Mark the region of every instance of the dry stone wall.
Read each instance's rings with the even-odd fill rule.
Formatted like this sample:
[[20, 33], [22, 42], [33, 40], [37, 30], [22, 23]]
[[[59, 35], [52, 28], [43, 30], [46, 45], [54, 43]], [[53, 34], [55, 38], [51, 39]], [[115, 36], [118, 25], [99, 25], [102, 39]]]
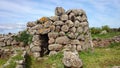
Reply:
[[56, 54], [57, 52], [68, 48], [71, 47], [77, 50], [78, 51], [85, 50], [89, 48], [93, 47], [92, 44], [91, 36], [89, 30], [89, 25], [88, 23], [86, 14], [84, 10], [80, 9], [71, 9], [66, 11], [61, 7], [57, 7], [55, 10], [55, 16], [48, 17], [44, 17], [36, 21], [32, 22], [28, 22], [27, 25], [27, 29], [28, 33], [32, 34], [33, 36], [32, 43], [30, 44], [30, 48], [35, 57], [43, 56], [45, 54]]

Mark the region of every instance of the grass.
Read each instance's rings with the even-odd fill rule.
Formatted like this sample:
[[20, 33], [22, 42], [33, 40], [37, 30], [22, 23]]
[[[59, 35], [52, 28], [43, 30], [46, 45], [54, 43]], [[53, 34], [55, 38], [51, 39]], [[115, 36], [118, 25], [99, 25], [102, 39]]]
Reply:
[[8, 59], [1, 59], [0, 57], [0, 67], [7, 62]]
[[94, 53], [93, 53], [90, 51], [86, 52], [82, 52], [79, 54], [81, 59], [82, 59], [83, 63], [83, 67], [86, 68], [111, 68], [113, 66], [120, 66], [120, 43], [115, 43], [111, 44], [109, 47], [101, 48], [95, 48]]
[[120, 35], [120, 32], [110, 32], [106, 34], [92, 34], [92, 36], [93, 40], [95, 38], [105, 39], [106, 38], [111, 38], [115, 36]]
[[22, 60], [24, 58], [20, 55], [22, 55], [22, 51], [16, 51], [19, 52], [16, 56], [12, 57], [9, 65], [6, 67], [4, 68], [15, 68], [16, 66], [16, 62], [14, 61]]
[[[62, 53], [57, 53], [59, 54], [55, 55], [47, 57], [48, 56], [43, 57], [43, 59], [37, 60], [31, 56], [28, 56], [27, 62], [27, 66], [26, 64], [27, 68], [64, 68], [64, 65], [62, 63], [62, 57], [63, 57]], [[30, 65], [30, 66], [29, 67], [29, 65]]]
[[[94, 51], [95, 52], [93, 52], [89, 50], [87, 52], [85, 51], [80, 52], [79, 55], [83, 62], [83, 68], [111, 68], [113, 66], [120, 66], [120, 43], [113, 43], [107, 47], [102, 48], [98, 47], [100, 48], [95, 48]], [[49, 56], [48, 58], [46, 57], [42, 57], [45, 58], [38, 61], [34, 58], [33, 57], [29, 58], [31, 61], [29, 61], [31, 66], [27, 67], [28, 68], [64, 68], [64, 65], [62, 63], [62, 57], [63, 57], [62, 53], [58, 53], [57, 55]]]

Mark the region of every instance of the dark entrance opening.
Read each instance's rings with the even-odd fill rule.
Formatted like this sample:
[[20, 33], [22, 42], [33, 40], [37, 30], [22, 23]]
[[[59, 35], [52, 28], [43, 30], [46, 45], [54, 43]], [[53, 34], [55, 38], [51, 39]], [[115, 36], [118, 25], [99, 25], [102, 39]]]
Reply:
[[43, 57], [44, 55], [48, 55], [50, 51], [48, 48], [48, 44], [49, 46], [48, 41], [49, 41], [48, 34], [43, 34], [45, 35], [40, 35], [41, 44], [40, 48], [41, 46], [40, 56]]

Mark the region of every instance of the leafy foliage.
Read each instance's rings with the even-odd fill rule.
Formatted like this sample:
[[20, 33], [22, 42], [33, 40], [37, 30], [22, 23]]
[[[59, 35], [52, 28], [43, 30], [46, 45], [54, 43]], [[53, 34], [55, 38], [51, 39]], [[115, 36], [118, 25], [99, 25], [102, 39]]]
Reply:
[[16, 36], [14, 37], [16, 41], [24, 42], [25, 45], [27, 45], [32, 42], [32, 35], [28, 34], [27, 31], [23, 31], [20, 35], [21, 36]]
[[111, 30], [109, 26], [107, 25], [103, 26], [102, 25], [102, 30], [106, 30], [108, 32], [112, 31]]

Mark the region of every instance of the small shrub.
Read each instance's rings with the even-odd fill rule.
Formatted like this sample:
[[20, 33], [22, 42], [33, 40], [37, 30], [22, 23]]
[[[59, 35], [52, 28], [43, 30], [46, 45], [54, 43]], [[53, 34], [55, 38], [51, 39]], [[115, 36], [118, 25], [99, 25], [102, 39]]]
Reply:
[[102, 31], [105, 30], [108, 32], [112, 31], [111, 30], [109, 26], [107, 25], [103, 26], [102, 27]]
[[23, 31], [20, 35], [21, 36], [16, 36], [14, 37], [16, 41], [24, 42], [25, 45], [27, 45], [32, 42], [32, 35], [28, 34], [27, 31]]
[[90, 29], [92, 34], [99, 34], [101, 32], [101, 28], [95, 27], [93, 27]]

